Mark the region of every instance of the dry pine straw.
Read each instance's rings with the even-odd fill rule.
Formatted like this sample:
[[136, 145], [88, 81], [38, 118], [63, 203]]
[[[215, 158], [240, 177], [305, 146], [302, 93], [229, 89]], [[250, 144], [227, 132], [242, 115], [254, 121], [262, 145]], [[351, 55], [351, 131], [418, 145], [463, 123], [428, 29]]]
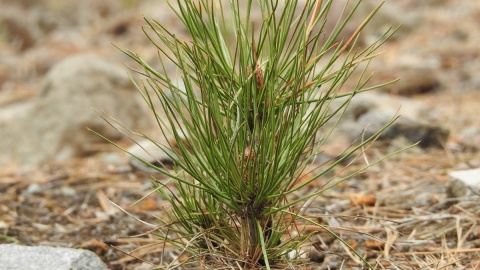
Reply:
[[[425, 267], [449, 269], [472, 268], [479, 263], [480, 241], [480, 227], [478, 223], [480, 215], [480, 207], [477, 197], [465, 198], [456, 202], [446, 198], [444, 188], [448, 179], [447, 172], [455, 164], [459, 164], [461, 160], [467, 160], [476, 154], [447, 153], [443, 150], [427, 150], [413, 149], [411, 153], [405, 152], [385, 161], [362, 176], [342, 184], [337, 194], [333, 194], [332, 197], [319, 199], [332, 208], [332, 200], [349, 200], [349, 204], [344, 202], [345, 207], [337, 209], [341, 227], [363, 233], [349, 238], [373, 261], [378, 261], [385, 267], [390, 265], [407, 269]], [[363, 204], [352, 207], [363, 196], [367, 197]], [[377, 237], [383, 240], [374, 248]], [[371, 200], [372, 195], [376, 196], [376, 201]], [[387, 148], [382, 147], [373, 151]], [[355, 169], [354, 165], [349, 169]]]
[[[444, 186], [448, 179], [447, 172], [453, 165], [472, 158], [475, 154], [430, 149], [426, 150], [415, 149], [384, 161], [366, 172], [344, 183], [309, 202], [308, 214], [344, 238], [353, 247], [379, 269], [393, 267], [400, 269], [458, 269], [479, 267], [480, 241], [480, 205], [477, 197], [464, 198], [454, 201], [445, 197]], [[148, 174], [127, 170], [124, 165], [108, 165], [101, 162], [100, 155], [73, 161], [68, 163], [46, 166], [43, 170], [20, 172], [14, 168], [7, 168], [0, 173], [0, 243], [17, 242], [21, 244], [77, 247], [91, 249], [102, 257], [114, 269], [132, 269], [141, 263], [140, 259], [156, 264], [160, 263], [160, 251], [165, 248], [165, 260], [176, 258], [178, 252], [145, 234], [155, 226], [156, 220], [154, 215], [159, 216], [166, 205], [158, 196], [151, 196], [136, 206], [129, 207], [137, 200], [148, 192]], [[316, 232], [311, 239], [314, 246], [309, 253], [314, 261], [309, 267], [338, 265], [347, 269], [358, 265], [358, 259], [347, 249], [325, 232], [311, 226], [304, 226], [304, 230]], [[365, 160], [359, 158], [345, 169], [338, 169], [332, 177], [345, 175], [365, 164]], [[386, 145], [379, 144], [368, 150], [369, 160], [381, 156]], [[322, 179], [307, 187], [313, 189], [323, 186], [329, 179]], [[26, 192], [32, 184], [39, 184], [40, 190], [33, 193]], [[108, 201], [113, 201], [128, 212], [128, 215]], [[125, 253], [132, 251], [131, 256]]]

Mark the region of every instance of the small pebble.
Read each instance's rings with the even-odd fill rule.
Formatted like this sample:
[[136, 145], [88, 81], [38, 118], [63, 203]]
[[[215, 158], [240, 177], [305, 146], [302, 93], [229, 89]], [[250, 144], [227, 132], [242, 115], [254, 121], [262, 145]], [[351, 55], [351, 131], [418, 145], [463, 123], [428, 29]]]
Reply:
[[9, 225], [5, 222], [4, 221], [0, 221], [0, 229], [8, 229]]
[[132, 167], [129, 165], [122, 165], [124, 166], [119, 166], [115, 168], [115, 172], [118, 173], [123, 174], [128, 173], [132, 171]]
[[29, 194], [38, 194], [42, 192], [42, 189], [40, 185], [36, 183], [34, 183], [29, 185], [26, 191]]
[[65, 197], [72, 197], [76, 195], [77, 194], [75, 190], [69, 187], [62, 187], [61, 190], [61, 194]]
[[111, 152], [113, 153], [105, 153], [101, 155], [101, 161], [106, 164], [119, 165], [123, 164], [125, 163], [124, 159], [119, 153], [115, 153]]

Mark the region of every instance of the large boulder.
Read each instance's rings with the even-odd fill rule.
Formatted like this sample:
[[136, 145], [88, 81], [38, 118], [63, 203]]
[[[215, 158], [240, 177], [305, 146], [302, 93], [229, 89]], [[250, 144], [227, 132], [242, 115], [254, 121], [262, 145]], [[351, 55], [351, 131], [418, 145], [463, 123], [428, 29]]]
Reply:
[[85, 128], [90, 128], [111, 139], [118, 139], [122, 135], [113, 128], [99, 115], [98, 111], [104, 112], [118, 120], [123, 125], [131, 129], [143, 129], [148, 127], [149, 123], [137, 94], [125, 70], [104, 60], [98, 56], [88, 54], [70, 57], [56, 64], [48, 73], [43, 82], [41, 93], [33, 100], [29, 106], [8, 119], [0, 123], [0, 153], [0, 166], [8, 162], [17, 163], [21, 165], [30, 164], [36, 165], [46, 161], [60, 161], [87, 154], [92, 151], [92, 145], [103, 140]]

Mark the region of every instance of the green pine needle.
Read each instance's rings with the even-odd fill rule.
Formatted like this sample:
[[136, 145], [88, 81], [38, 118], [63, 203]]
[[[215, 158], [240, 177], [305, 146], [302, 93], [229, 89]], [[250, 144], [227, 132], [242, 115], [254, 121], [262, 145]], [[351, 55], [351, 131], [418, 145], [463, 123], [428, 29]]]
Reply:
[[[339, 122], [334, 122], [333, 129], [327, 129], [325, 124], [339, 120], [355, 95], [384, 85], [365, 87], [371, 76], [366, 76], [364, 69], [355, 87], [348, 93], [338, 93], [351, 75], [378, 55], [377, 50], [395, 31], [391, 29], [375, 42], [361, 49], [356, 46], [362, 30], [381, 6], [375, 8], [347, 40], [339, 40], [345, 26], [353, 17], [361, 1], [357, 2], [351, 10], [345, 10], [332, 32], [324, 32], [332, 1], [235, 0], [225, 1], [203, 0], [179, 0], [172, 8], [189, 33], [189, 40], [184, 40], [157, 21], [146, 19], [145, 34], [157, 49], [162, 70], [158, 71], [133, 52], [122, 50], [142, 67], [145, 80], [136, 85], [152, 112], [163, 135], [169, 143], [164, 146], [143, 135], [168, 153], [176, 165], [175, 170], [171, 171], [140, 161], [173, 179], [175, 183], [175, 191], [153, 180], [154, 189], [170, 203], [166, 221], [155, 235], [192, 255], [190, 262], [201, 261], [207, 265], [227, 264], [232, 267], [251, 269], [286, 264], [299, 264], [303, 261], [288, 254], [300, 254], [300, 247], [309, 236], [293, 232], [297, 223], [305, 222], [325, 228], [292, 209], [297, 205], [328, 190], [331, 186], [308, 193], [292, 200], [289, 196], [325, 174], [378, 137], [382, 130], [345, 153], [335, 162], [321, 167], [319, 172], [306, 182], [298, 183], [298, 178], [321, 148]], [[167, 75], [165, 65], [169, 62], [173, 63], [185, 87], [180, 87]], [[261, 22], [253, 23], [251, 18], [256, 9], [262, 14]], [[333, 110], [333, 101], [341, 97], [347, 97], [341, 106]], [[325, 138], [316, 141], [320, 129]], [[371, 266], [352, 249], [366, 265]], [[365, 168], [349, 177], [362, 172]]]

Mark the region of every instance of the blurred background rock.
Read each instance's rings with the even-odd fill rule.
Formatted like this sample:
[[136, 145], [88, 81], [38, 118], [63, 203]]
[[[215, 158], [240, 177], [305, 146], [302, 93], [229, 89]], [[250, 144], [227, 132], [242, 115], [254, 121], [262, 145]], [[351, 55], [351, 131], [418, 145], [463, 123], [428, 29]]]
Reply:
[[[168, 7], [166, 1], [142, 0], [68, 1], [46, 0], [0, 0], [0, 116], [0, 164], [34, 165], [65, 160], [95, 153], [95, 145], [101, 142], [85, 128], [90, 127], [113, 139], [120, 139], [123, 135], [110, 127], [94, 110], [104, 111], [131, 129], [155, 133], [155, 126], [127, 76], [140, 77], [125, 66], [136, 66], [111, 44], [134, 51], [158, 68], [157, 53], [142, 31], [143, 16], [157, 20], [180, 37], [187, 35]], [[371, 42], [391, 26], [403, 25], [396, 35], [388, 41], [383, 55], [371, 63], [376, 73], [371, 83], [378, 83], [401, 77], [400, 83], [385, 87], [382, 91], [391, 96], [403, 96], [400, 102], [387, 98], [381, 98], [386, 116], [396, 112], [414, 116], [415, 129], [422, 130], [417, 123], [428, 122], [429, 129], [437, 127], [443, 137], [433, 145], [445, 145], [450, 131], [450, 140], [479, 147], [478, 118], [472, 118], [480, 102], [466, 98], [468, 105], [452, 103], [450, 111], [436, 106], [438, 95], [465, 95], [480, 88], [480, 28], [480, 2], [464, 0], [397, 0], [387, 2], [361, 36], [360, 45]], [[365, 0], [357, 14], [346, 29], [345, 36], [355, 28], [381, 0]], [[330, 20], [325, 30], [332, 29], [341, 13], [345, 0], [334, 1]], [[370, 119], [382, 118], [382, 110], [377, 107]], [[347, 120], [342, 132], [351, 133], [352, 122]], [[174, 66], [167, 66], [168, 72], [175, 76]], [[408, 111], [411, 107], [420, 108], [419, 112]], [[256, 14], [252, 18], [259, 21], [262, 14]], [[404, 105], [415, 99], [415, 106]], [[368, 125], [363, 117], [359, 124]], [[372, 100], [378, 100], [375, 95], [369, 95]]]

